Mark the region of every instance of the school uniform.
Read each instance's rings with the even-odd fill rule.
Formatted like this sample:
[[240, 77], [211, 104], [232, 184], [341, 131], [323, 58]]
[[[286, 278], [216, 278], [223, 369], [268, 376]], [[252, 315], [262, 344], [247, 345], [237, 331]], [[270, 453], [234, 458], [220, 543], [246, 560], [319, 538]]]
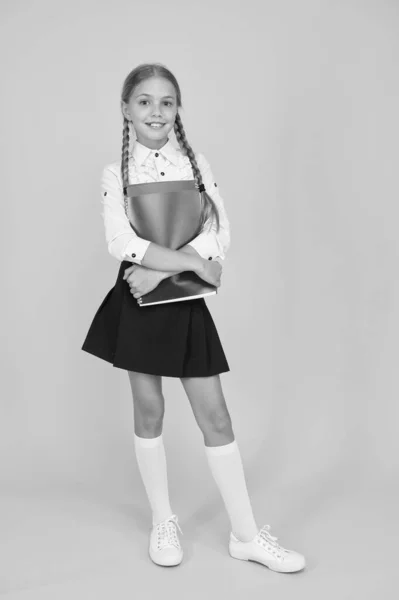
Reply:
[[[101, 182], [101, 199], [106, 241], [109, 253], [121, 263], [114, 287], [107, 294], [96, 313], [83, 344], [83, 350], [111, 363], [115, 367], [138, 372], [171, 377], [205, 377], [229, 371], [229, 367], [213, 320], [205, 302], [204, 298], [140, 307], [130, 290], [130, 286], [123, 278], [125, 270], [133, 263], [140, 264], [151, 241], [141, 238], [134, 232], [125, 213], [120, 160], [104, 167]], [[161, 149], [152, 150], [135, 141], [129, 155], [129, 183], [133, 184], [194, 179], [190, 161], [184, 154], [169, 141]], [[220, 229], [217, 233], [215, 223], [197, 236], [189, 244], [205, 259], [224, 259], [230, 244], [230, 228], [223, 202], [209, 165], [203, 154], [196, 154], [197, 163], [201, 173], [206, 190], [218, 207], [220, 220]]]

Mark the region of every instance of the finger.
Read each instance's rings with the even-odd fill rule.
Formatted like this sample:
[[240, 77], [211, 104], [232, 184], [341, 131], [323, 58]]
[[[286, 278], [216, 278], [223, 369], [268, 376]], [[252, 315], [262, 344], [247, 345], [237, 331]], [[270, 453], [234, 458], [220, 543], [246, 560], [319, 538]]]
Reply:
[[125, 269], [123, 279], [126, 279], [134, 270], [136, 266], [137, 265], [132, 265], [132, 266]]
[[140, 298], [141, 294], [140, 292], [135, 292], [134, 295], [135, 298]]
[[135, 275], [133, 270], [132, 270], [127, 274], [126, 279], [127, 281], [132, 280], [132, 279], [134, 276]]

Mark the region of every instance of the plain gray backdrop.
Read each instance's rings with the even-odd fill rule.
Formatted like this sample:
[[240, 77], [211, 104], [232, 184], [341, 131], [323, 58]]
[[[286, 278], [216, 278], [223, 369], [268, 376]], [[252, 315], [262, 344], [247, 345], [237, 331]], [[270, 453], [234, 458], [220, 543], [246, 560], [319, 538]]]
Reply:
[[[398, 467], [398, 373], [399, 295], [398, 264], [399, 4], [393, 0], [349, 0], [145, 1], [61, 1], [1, 2], [2, 96], [2, 335], [0, 592], [14, 599], [170, 598], [189, 600], [253, 597], [332, 599], [396, 598]], [[233, 560], [228, 554], [229, 521], [205, 458], [202, 437], [178, 379], [164, 379], [166, 406], [164, 433], [172, 509], [179, 515], [185, 559], [178, 568], [166, 570], [152, 564], [146, 552], [151, 513], [134, 457], [132, 400], [127, 373], [80, 350], [94, 314], [116, 279], [119, 263], [108, 254], [101, 215], [100, 178], [103, 166], [120, 158], [122, 127], [119, 95], [124, 78], [139, 62], [160, 61], [174, 72], [183, 91], [183, 123], [191, 145], [210, 161], [230, 218], [232, 239], [218, 295], [207, 300], [232, 370], [220, 376], [246, 471], [248, 487], [259, 527], [268, 522], [283, 545], [306, 554], [308, 569], [296, 575], [277, 574], [260, 565]]]

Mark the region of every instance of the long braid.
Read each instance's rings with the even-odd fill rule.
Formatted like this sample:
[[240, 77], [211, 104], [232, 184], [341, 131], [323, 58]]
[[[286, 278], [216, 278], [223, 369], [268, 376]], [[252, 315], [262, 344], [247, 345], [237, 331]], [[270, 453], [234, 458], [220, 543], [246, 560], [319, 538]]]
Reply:
[[[195, 155], [187, 139], [179, 113], [177, 113], [174, 128], [176, 138], [181, 148], [189, 158], [193, 171], [197, 186], [203, 186], [202, 176], [196, 160]], [[208, 219], [214, 216], [217, 224], [217, 230], [218, 232], [220, 227], [219, 214], [216, 204], [205, 190], [200, 193], [202, 205], [199, 231], [202, 231], [204, 225]]]
[[126, 188], [129, 184], [129, 138], [130, 140], [129, 131], [129, 123], [128, 119], [124, 118], [123, 131], [122, 153], [121, 168], [121, 173], [123, 190], [124, 202], [126, 216], [128, 216], [127, 197], [126, 192]]

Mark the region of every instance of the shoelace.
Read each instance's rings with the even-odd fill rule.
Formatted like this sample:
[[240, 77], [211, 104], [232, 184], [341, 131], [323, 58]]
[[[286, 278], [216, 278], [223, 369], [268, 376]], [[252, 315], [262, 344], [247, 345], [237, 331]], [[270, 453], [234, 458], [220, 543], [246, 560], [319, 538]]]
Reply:
[[166, 547], [173, 547], [180, 548], [180, 544], [177, 536], [176, 525], [182, 535], [183, 533], [178, 523], [178, 519], [176, 515], [172, 515], [172, 516], [157, 525], [157, 548], [160, 550]]
[[281, 558], [282, 554], [286, 552], [286, 550], [280, 546], [277, 542], [278, 537], [273, 536], [269, 533], [270, 529], [270, 525], [267, 524], [263, 526], [258, 535], [261, 540], [262, 545], [267, 547], [267, 549], [273, 553], [277, 558]]

